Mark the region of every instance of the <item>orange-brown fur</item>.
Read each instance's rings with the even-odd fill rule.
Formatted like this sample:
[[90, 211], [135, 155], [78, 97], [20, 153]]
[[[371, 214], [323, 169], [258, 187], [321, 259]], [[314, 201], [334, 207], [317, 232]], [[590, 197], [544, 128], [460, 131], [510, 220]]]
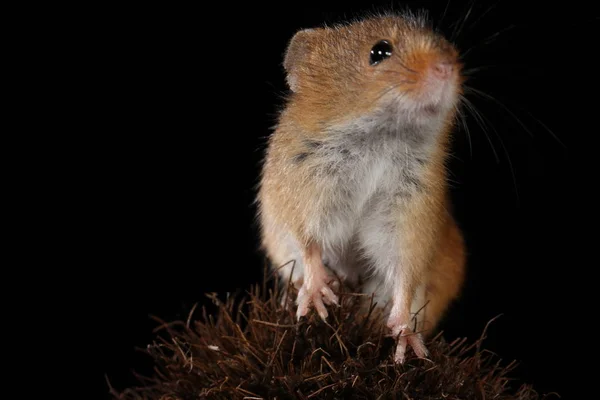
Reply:
[[[290, 160], [307, 149], [306, 140], [326, 140], [327, 131], [324, 127], [345, 123], [359, 116], [369, 114], [391, 81], [400, 82], [396, 90], [409, 94], [422, 92], [426, 83], [423, 77], [430, 65], [443, 57], [454, 60], [458, 52], [444, 41], [428, 33], [417, 35], [394, 16], [369, 19], [333, 29], [320, 28], [296, 35], [290, 44], [284, 63], [290, 84], [296, 90], [290, 96], [274, 134], [271, 138], [265, 160], [258, 199], [262, 226], [262, 246], [275, 267], [289, 262], [281, 245], [281, 232], [272, 227], [276, 223], [292, 233], [304, 248], [322, 243], [312, 235], [306, 218], [320, 208], [322, 199], [335, 195], [336, 188], [327, 187], [311, 173], [311, 159], [306, 160], [303, 165], [294, 165]], [[431, 333], [450, 304], [458, 296], [464, 277], [465, 260], [462, 236], [451, 213], [446, 180], [446, 163], [455, 114], [450, 112], [436, 141], [435, 148], [422, 172], [423, 190], [399, 205], [403, 216], [402, 234], [399, 245], [410, 250], [403, 257], [403, 272], [406, 276], [402, 301], [410, 304], [418, 285], [426, 285], [427, 306], [425, 310], [425, 327]], [[396, 67], [391, 63], [378, 69], [368, 69], [366, 56], [374, 42], [381, 39], [399, 40], [403, 46], [397, 46], [403, 52], [402, 65], [412, 72]], [[407, 309], [395, 310], [404, 315]]]
[[442, 241], [433, 259], [430, 270], [426, 287], [426, 299], [428, 302], [424, 312], [424, 317], [423, 324], [419, 330], [423, 330], [425, 338], [431, 336], [453, 300], [457, 298], [462, 287], [465, 276], [465, 251], [463, 238], [459, 229], [455, 222], [449, 218], [449, 222], [444, 227], [445, 231], [441, 235]]

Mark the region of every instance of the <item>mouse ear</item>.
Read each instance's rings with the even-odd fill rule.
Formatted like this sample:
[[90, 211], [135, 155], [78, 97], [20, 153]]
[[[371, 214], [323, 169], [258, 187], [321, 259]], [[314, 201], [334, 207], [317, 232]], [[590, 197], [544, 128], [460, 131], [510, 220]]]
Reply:
[[299, 83], [298, 80], [298, 66], [304, 58], [308, 55], [319, 30], [310, 28], [299, 31], [294, 35], [288, 44], [285, 54], [283, 65], [287, 75], [286, 79], [289, 86], [292, 91], [297, 91]]

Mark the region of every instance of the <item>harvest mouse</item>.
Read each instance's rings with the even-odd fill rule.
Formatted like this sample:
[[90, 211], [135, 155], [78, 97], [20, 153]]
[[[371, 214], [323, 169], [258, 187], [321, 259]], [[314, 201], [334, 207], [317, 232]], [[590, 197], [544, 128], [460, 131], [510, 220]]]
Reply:
[[[284, 283], [290, 279], [298, 286], [297, 317], [305, 316], [313, 307], [324, 320], [328, 315], [327, 306], [339, 303], [328, 268], [350, 283], [364, 281], [363, 292], [374, 294], [376, 300], [390, 305], [385, 317], [391, 335], [398, 337], [394, 360], [403, 363], [408, 345], [419, 358], [428, 355], [424, 340], [436, 326], [450, 304], [460, 293], [465, 271], [465, 252], [463, 238], [451, 211], [446, 178], [446, 161], [463, 81], [457, 50], [444, 38], [431, 30], [422, 16], [403, 13], [370, 16], [344, 24], [297, 31], [288, 44], [283, 62], [290, 91], [266, 150], [257, 198], [262, 246], [273, 267], [278, 269]], [[419, 309], [417, 331], [413, 331], [412, 315]]]

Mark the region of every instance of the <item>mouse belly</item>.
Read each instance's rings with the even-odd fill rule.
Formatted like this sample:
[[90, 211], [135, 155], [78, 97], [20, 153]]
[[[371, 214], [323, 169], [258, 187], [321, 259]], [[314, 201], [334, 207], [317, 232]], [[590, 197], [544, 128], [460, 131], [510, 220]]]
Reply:
[[[313, 219], [308, 221], [307, 226], [320, 249], [320, 257], [323, 265], [329, 272], [352, 286], [363, 280], [377, 276], [379, 281], [386, 283], [385, 288], [391, 289], [393, 271], [397, 268], [401, 242], [403, 216], [398, 204], [402, 202], [402, 194], [390, 192], [376, 194], [364, 199], [349, 198], [345, 203], [339, 200], [335, 204], [315, 214]], [[302, 285], [305, 269], [304, 250], [292, 232], [286, 230], [280, 225], [269, 223], [271, 227], [271, 257], [283, 281], [291, 280], [298, 289]], [[362, 202], [360, 208], [355, 205]], [[381, 292], [385, 287], [379, 287]]]
[[[330, 235], [336, 240], [319, 242], [320, 258], [323, 267], [327, 270], [327, 274], [351, 285], [357, 284], [360, 276], [361, 265], [359, 251], [357, 247], [353, 245], [352, 223], [345, 227], [328, 225], [329, 229], [338, 231]], [[281, 279], [285, 284], [289, 281], [298, 289], [303, 285], [306, 268], [305, 251], [292, 232], [286, 230], [281, 225], [271, 224], [270, 234], [265, 235], [265, 241], [267, 249], [273, 262], [272, 268], [277, 270]]]

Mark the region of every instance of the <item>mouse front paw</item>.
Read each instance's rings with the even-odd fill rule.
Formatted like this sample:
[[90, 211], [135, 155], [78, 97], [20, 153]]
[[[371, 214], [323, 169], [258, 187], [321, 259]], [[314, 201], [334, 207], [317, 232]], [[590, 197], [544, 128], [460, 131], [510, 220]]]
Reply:
[[329, 284], [325, 278], [320, 278], [304, 282], [298, 293], [296, 302], [297, 304], [297, 319], [299, 319], [307, 314], [311, 305], [312, 304], [322, 319], [326, 320], [328, 313], [325, 304], [330, 305], [338, 305], [338, 298], [334, 293], [330, 286], [336, 286], [333, 282], [329, 282]]
[[422, 358], [428, 356], [428, 351], [423, 341], [421, 334], [415, 332], [406, 324], [401, 323], [394, 319], [391, 318], [388, 322], [387, 326], [391, 331], [391, 336], [397, 338], [397, 345], [394, 357], [394, 361], [397, 363], [403, 363], [405, 359], [405, 355], [407, 346], [410, 346], [418, 357]]

